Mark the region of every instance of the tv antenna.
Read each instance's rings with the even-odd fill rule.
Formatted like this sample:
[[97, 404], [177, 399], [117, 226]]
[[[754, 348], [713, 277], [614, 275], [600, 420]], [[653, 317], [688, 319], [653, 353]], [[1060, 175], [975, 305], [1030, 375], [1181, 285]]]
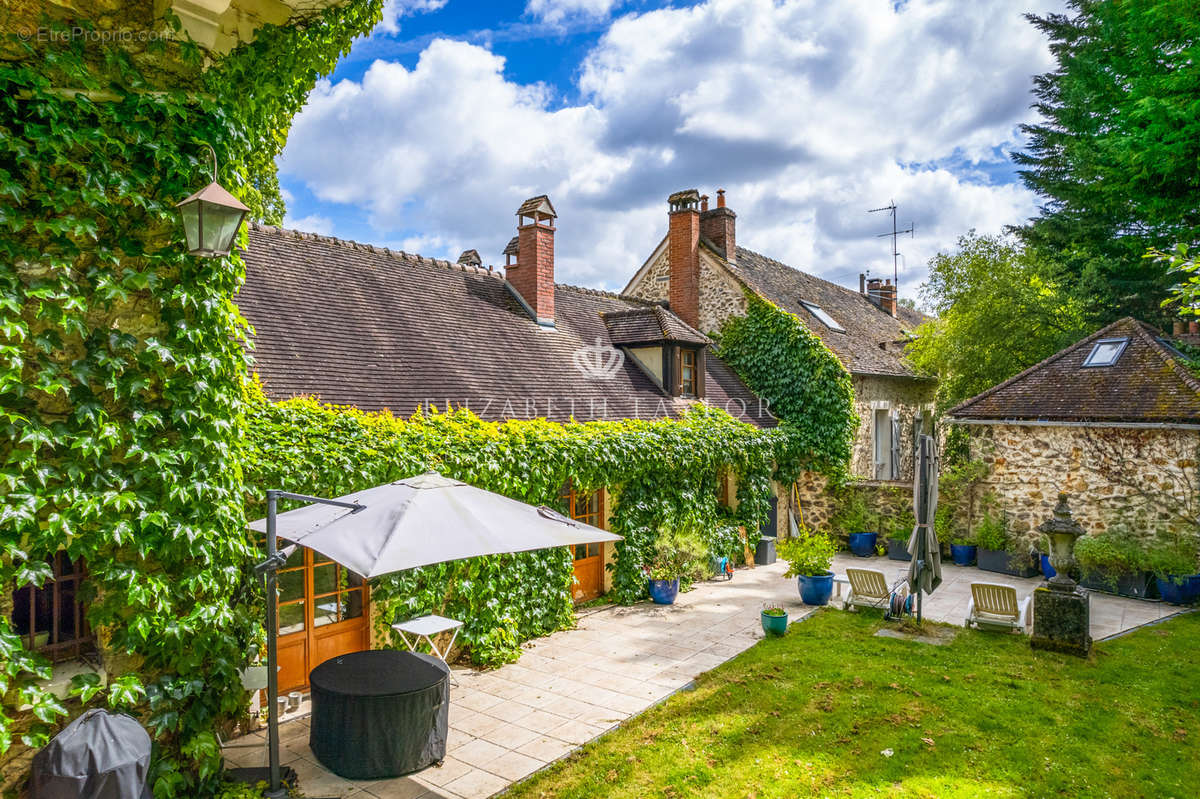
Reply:
[[898, 260], [900, 256], [898, 249], [898, 236], [906, 234], [914, 237], [915, 226], [911, 221], [909, 228], [902, 230], [897, 230], [897, 206], [892, 199], [888, 206], [868, 210], [869, 213], [882, 212], [886, 211], [890, 213], [893, 229], [890, 233], [879, 234], [875, 237], [892, 237], [892, 248], [894, 276], [893, 283], [898, 294]]

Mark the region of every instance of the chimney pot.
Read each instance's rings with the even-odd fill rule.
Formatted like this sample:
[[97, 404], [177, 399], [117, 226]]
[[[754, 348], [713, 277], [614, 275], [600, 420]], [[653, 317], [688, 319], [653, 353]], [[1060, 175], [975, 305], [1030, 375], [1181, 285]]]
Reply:
[[701, 205], [701, 212], [707, 211], [709, 208], [708, 204], [709, 200], [709, 195], [701, 195], [700, 199]]
[[723, 189], [717, 189], [717, 207], [722, 208], [726, 207], [725, 190]]
[[860, 281], [859, 288], [860, 294], [866, 294], [866, 278], [865, 273], [860, 273]]

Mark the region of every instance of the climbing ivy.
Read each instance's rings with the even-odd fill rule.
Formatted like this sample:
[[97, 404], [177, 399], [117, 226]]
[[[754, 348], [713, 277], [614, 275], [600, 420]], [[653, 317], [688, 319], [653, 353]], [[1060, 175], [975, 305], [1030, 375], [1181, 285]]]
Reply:
[[748, 290], [745, 294], [748, 306], [746, 315], [729, 317], [718, 335], [718, 354], [723, 361], [731, 366], [757, 395], [769, 401], [772, 412], [779, 417], [788, 434], [781, 438], [788, 446], [777, 455], [781, 482], [789, 483], [804, 469], [824, 473], [840, 483], [846, 478], [855, 433], [859, 421], [853, 406], [853, 390], [850, 375], [830, 349], [793, 314]]
[[[274, 487], [332, 497], [435, 469], [443, 474], [530, 503], [560, 506], [560, 490], [569, 483], [579, 491], [609, 488], [611, 530], [623, 536], [612, 573], [616, 599], [628, 603], [645, 597], [646, 581], [641, 571], [661, 530], [687, 530], [700, 534], [714, 555], [735, 555], [741, 548], [738, 526], [756, 530], [765, 515], [773, 455], [780, 447], [780, 431], [763, 431], [734, 419], [722, 410], [697, 405], [680, 420], [635, 420], [562, 424], [539, 420], [484, 422], [467, 410], [417, 414], [407, 419], [297, 399], [271, 404], [253, 387], [248, 405], [245, 459], [247, 514], [262, 515], [264, 490]], [[419, 568], [371, 582], [379, 632], [387, 635], [392, 621], [434, 611], [466, 620], [459, 637], [477, 663], [494, 664], [516, 658], [522, 641], [571, 624], [572, 561], [567, 549], [472, 559]], [[739, 502], [735, 511], [718, 502], [718, 478], [728, 471], [739, 483]]]
[[81, 680], [71, 710], [40, 687], [50, 668], [10, 627], [7, 599], [0, 617], [0, 752], [39, 746], [80, 702], [132, 708], [152, 731], [156, 744], [151, 776], [156, 797], [209, 795], [216, 789], [221, 760], [215, 732], [241, 710], [245, 698], [237, 678], [256, 619], [246, 567], [256, 555], [245, 536], [240, 455], [246, 366], [241, 319], [231, 301], [245, 273], [240, 258], [200, 259], [186, 255], [173, 205], [213, 178], [202, 140], [211, 144], [221, 160], [220, 180], [262, 216], [278, 219], [281, 210], [271, 162], [285, 140], [288, 125], [313, 83], [379, 15], [381, 0], [352, 0], [299, 26], [266, 27], [255, 41], [209, 63], [192, 44], [157, 40], [128, 49], [63, 32], [47, 42], [6, 41], [0, 69], [0, 471], [0, 585], [41, 584], [50, 575], [45, 563], [60, 549], [87, 562], [89, 574], [81, 589], [110, 674], [107, 689]]

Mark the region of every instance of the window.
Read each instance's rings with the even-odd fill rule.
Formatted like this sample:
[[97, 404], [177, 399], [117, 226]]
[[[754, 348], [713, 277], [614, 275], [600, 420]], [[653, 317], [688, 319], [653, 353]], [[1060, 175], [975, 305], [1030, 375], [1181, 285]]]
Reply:
[[85, 607], [79, 596], [80, 585], [86, 576], [86, 565], [81, 557], [72, 561], [66, 552], [59, 551], [50, 562], [53, 577], [40, 588], [29, 585], [16, 589], [12, 596], [13, 603], [12, 622], [14, 631], [23, 638], [28, 649], [39, 652], [54, 662], [69, 660], [94, 648], [94, 639], [85, 616]]
[[681, 349], [681, 374], [680, 391], [682, 396], [692, 397], [697, 396], [697, 354], [695, 350], [687, 349]]
[[[567, 515], [573, 519], [595, 527], [603, 528], [601, 495], [599, 490], [588, 494], [580, 494], [568, 485], [559, 496], [566, 507]], [[578, 544], [573, 547], [574, 559], [578, 561], [587, 558], [599, 556], [601, 552], [601, 546], [599, 542], [585, 544]]]
[[807, 310], [828, 328], [837, 332], [845, 332], [844, 328], [819, 306], [804, 300], [799, 300], [803, 307]]
[[874, 479], [879, 480], [899, 480], [900, 456], [900, 434], [898, 417], [887, 408], [874, 410], [874, 460], [875, 470]]
[[1115, 365], [1129, 341], [1128, 337], [1115, 339], [1103, 339], [1096, 342], [1084, 363], [1083, 367], [1103, 367]]

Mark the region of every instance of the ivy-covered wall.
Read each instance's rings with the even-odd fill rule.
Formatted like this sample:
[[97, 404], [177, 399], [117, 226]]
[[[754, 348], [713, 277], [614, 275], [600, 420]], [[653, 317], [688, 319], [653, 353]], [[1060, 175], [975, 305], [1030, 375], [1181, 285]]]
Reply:
[[[292, 118], [317, 78], [379, 17], [381, 0], [354, 0], [296, 26], [262, 29], [255, 41], [214, 62], [187, 42], [75, 36], [70, 27], [93, 28], [89, 19], [45, 20], [59, 35], [21, 40], [7, 35], [0, 51], [0, 524], [0, 583], [9, 587], [44, 581], [49, 560], [60, 548], [87, 561], [87, 617], [98, 633], [109, 686], [78, 682], [78, 698], [65, 705], [43, 689], [50, 666], [13, 633], [7, 611], [0, 616], [0, 763], [7, 790], [20, 783], [29, 753], [86, 703], [131, 708], [156, 737], [152, 779], [156, 797], [205, 796], [215, 791], [221, 762], [215, 733], [243, 707], [238, 676], [255, 623], [246, 566], [254, 556], [244, 531], [241, 459], [245, 366], [240, 317], [231, 301], [244, 274], [240, 258], [203, 259], [186, 256], [174, 204], [212, 179], [205, 141], [219, 154], [222, 182], [267, 220], [281, 216], [273, 164]], [[141, 29], [150, 3], [105, 4], [106, 27]]]
[[[609, 487], [611, 531], [623, 536], [613, 565], [612, 584], [617, 600], [628, 603], [645, 597], [646, 583], [641, 568], [662, 530], [698, 531], [714, 554], [732, 555], [742, 550], [738, 526], [756, 530], [764, 516], [773, 461], [788, 445], [784, 431], [763, 431], [736, 420], [722, 410], [697, 406], [680, 421], [662, 420], [558, 424], [535, 419], [486, 423], [466, 410], [415, 416], [405, 419], [298, 399], [272, 404], [254, 387], [248, 403], [244, 465], [248, 516], [261, 516], [264, 490], [273, 487], [332, 497], [435, 469], [446, 475], [533, 504], [559, 505], [559, 492], [568, 482], [583, 492]], [[572, 624], [572, 562], [566, 549], [480, 558], [420, 568], [371, 582], [377, 635], [388, 636], [387, 626], [396, 619], [433, 612], [467, 620], [459, 638], [477, 663], [492, 664], [517, 658], [520, 642]], [[718, 478], [724, 471], [734, 474], [739, 489], [736, 511], [718, 502]]]

